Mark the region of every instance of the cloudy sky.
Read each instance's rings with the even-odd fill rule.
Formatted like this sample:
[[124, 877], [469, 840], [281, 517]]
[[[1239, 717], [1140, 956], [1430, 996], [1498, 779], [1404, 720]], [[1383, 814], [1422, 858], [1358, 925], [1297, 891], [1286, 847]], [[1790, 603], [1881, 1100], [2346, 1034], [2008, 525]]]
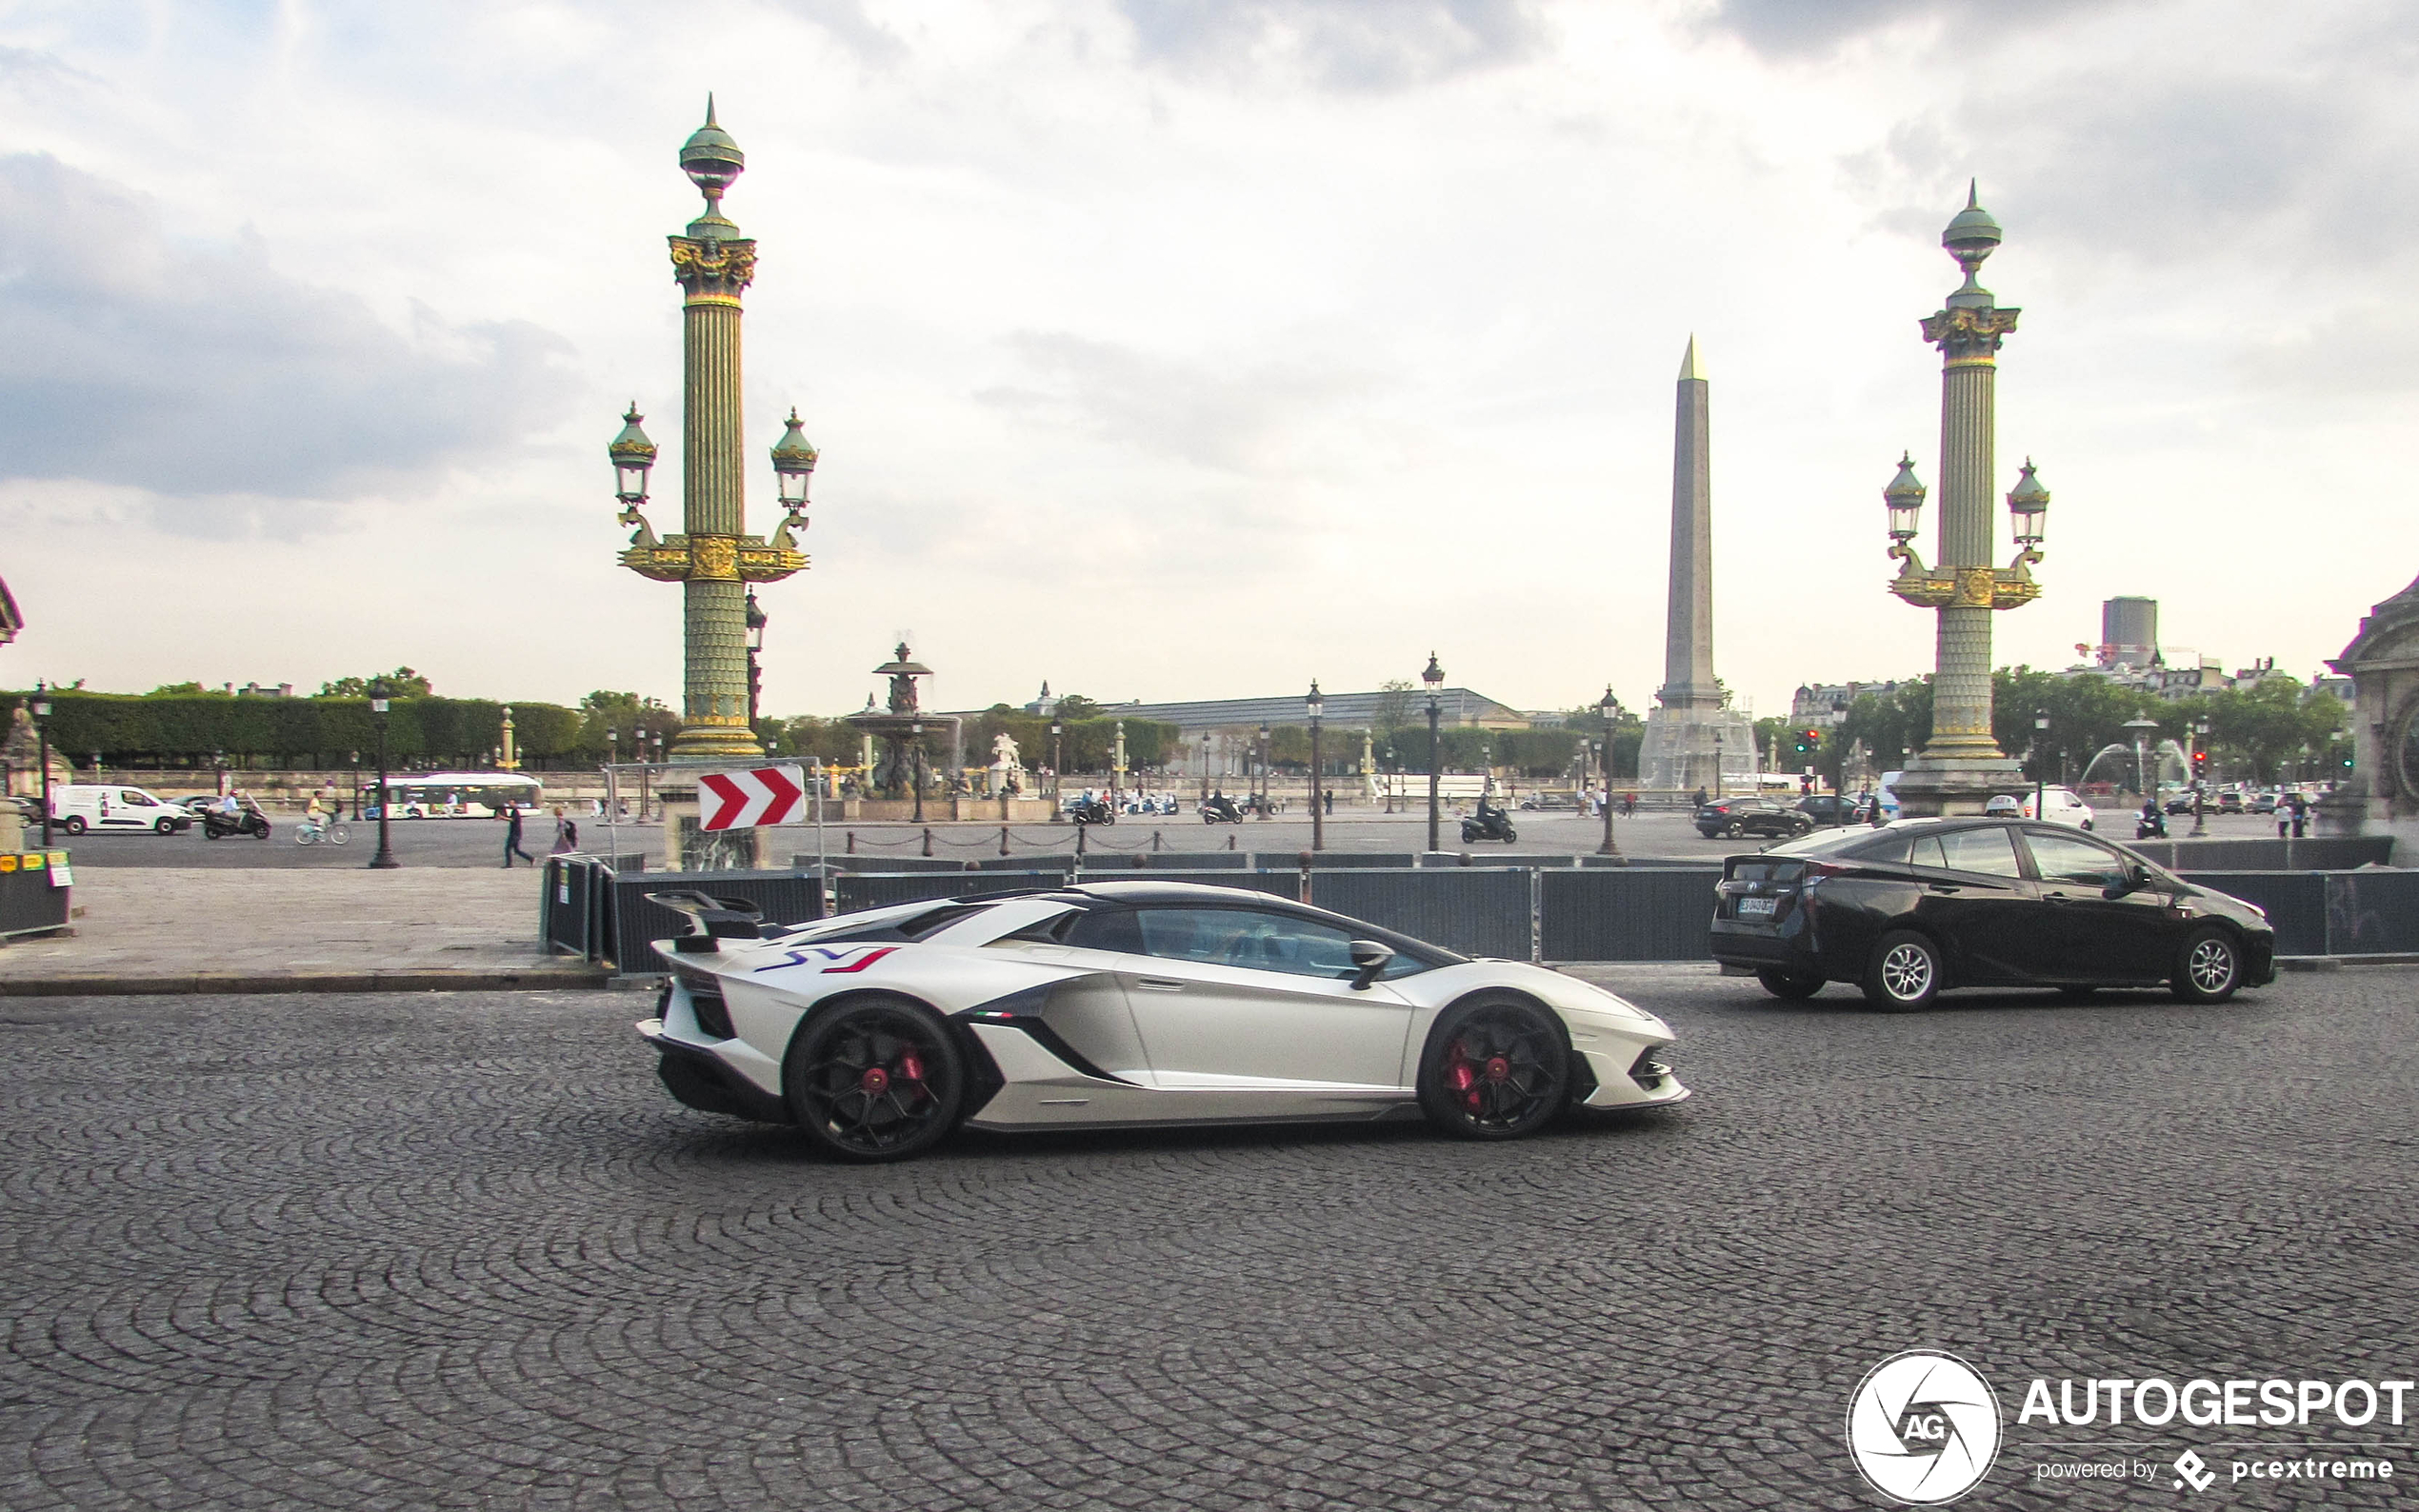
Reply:
[[1956, 282], [1936, 237], [1973, 175], [2008, 235], [1983, 280], [2025, 317], [2001, 356], [2001, 490], [2029, 453], [2055, 493], [2042, 602], [1998, 619], [1999, 661], [2065, 666], [2112, 593], [2155, 595], [2167, 643], [2308, 674], [2419, 567], [2409, 455], [2415, 431], [2419, 10], [2398, 0], [990, 0], [72, 3], [0, 5], [0, 567], [30, 621], [0, 682], [318, 681], [409, 662], [451, 693], [567, 700], [601, 686], [678, 698], [678, 590], [621, 572], [605, 445], [633, 395], [666, 450], [653, 522], [676, 529], [680, 313], [662, 242], [698, 205], [673, 159], [710, 89], [749, 161], [728, 209], [761, 246], [746, 331], [752, 526], [771, 524], [769, 448], [792, 404], [820, 448], [808, 574], [767, 589], [770, 711], [856, 707], [893, 639], [909, 634], [949, 707], [1029, 698], [1040, 681], [1110, 700], [1370, 687], [1439, 652], [1451, 678], [1524, 707], [1649, 697], [1661, 675], [1673, 374], [1693, 331], [1713, 379], [1717, 666], [1767, 713], [1801, 681], [1902, 676], [1929, 666], [1929, 618], [1887, 597], [1880, 491], [1904, 448], [1936, 482], [1938, 360], [1915, 328]]

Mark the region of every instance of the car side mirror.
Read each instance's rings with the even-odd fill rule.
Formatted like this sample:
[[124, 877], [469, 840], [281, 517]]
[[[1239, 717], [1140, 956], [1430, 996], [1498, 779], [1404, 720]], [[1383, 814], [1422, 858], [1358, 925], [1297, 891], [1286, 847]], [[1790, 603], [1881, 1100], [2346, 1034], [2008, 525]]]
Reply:
[[2104, 889], [2104, 897], [2111, 901], [2152, 886], [2153, 879], [2148, 868], [2138, 864], [2131, 867], [2123, 883]]
[[1395, 958], [1395, 951], [1381, 942], [1367, 940], [1354, 940], [1349, 943], [1349, 954], [1356, 970], [1351, 985], [1354, 990], [1366, 990]]

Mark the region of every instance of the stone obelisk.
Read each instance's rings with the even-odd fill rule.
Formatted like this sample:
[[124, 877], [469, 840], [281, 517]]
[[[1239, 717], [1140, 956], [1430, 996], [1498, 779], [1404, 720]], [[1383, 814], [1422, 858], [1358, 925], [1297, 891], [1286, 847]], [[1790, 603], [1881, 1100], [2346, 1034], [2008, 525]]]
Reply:
[[1677, 378], [1665, 681], [1649, 712], [1641, 753], [1641, 776], [1647, 787], [1719, 790], [1729, 776], [1749, 777], [1753, 771], [1752, 727], [1745, 718], [1726, 708], [1726, 694], [1717, 683], [1713, 664], [1711, 516], [1709, 452], [1709, 386], [1692, 335]]

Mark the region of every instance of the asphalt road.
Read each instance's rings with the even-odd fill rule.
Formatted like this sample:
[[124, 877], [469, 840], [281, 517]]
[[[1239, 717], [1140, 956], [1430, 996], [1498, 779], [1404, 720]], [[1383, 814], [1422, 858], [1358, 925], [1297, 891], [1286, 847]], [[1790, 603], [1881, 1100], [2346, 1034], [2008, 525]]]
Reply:
[[[1965, 997], [1922, 1016], [1878, 1017], [1834, 992], [1797, 1007], [1703, 970], [1621, 971], [1624, 988], [1674, 1022], [1690, 1104], [1503, 1146], [1448, 1142], [1416, 1127], [959, 1139], [912, 1165], [827, 1164], [792, 1134], [686, 1111], [659, 1091], [630, 1025], [648, 1004], [636, 994], [11, 1002], [0, 1131], [8, 1330], [0, 1375], [0, 1503], [12, 1511], [257, 1508], [1875, 1507], [1841, 1442], [1851, 1390], [1884, 1356], [1925, 1345], [1970, 1359], [1998, 1390], [2009, 1442], [1971, 1506], [2394, 1505], [2419, 1467], [2414, 1427], [2072, 1429], [2013, 1421], [2031, 1377], [2410, 1379], [2419, 1361], [2419, 1037], [2410, 1033], [2419, 972], [2378, 968], [2297, 976], [2223, 1007], [2185, 1007], [2144, 993], [2065, 1006], [2037, 994]], [[2381, 1445], [2395, 1482], [2232, 1485], [2228, 1467], [2277, 1442]], [[2039, 1465], [2105, 1462], [2112, 1437], [2163, 1477], [2141, 1487], [2037, 1479]], [[2179, 1496], [2165, 1468], [2189, 1444], [2220, 1473], [2207, 1495]]]
[[[343, 847], [296, 846], [291, 816], [277, 815], [271, 838], [206, 840], [197, 828], [175, 836], [90, 833], [72, 841], [57, 836], [80, 866], [261, 867], [365, 865], [377, 845], [375, 822], [350, 824], [350, 842]], [[1110, 855], [1151, 846], [1154, 832], [1166, 849], [1239, 849], [1290, 856], [1312, 844], [1308, 816], [1214, 826], [1182, 816], [1130, 816], [1086, 836], [1089, 848]], [[496, 820], [400, 820], [390, 826], [396, 858], [408, 866], [500, 866], [504, 827]], [[1568, 813], [1514, 813], [1517, 845], [1463, 845], [1449, 814], [1441, 828], [1446, 850], [1469, 850], [1476, 861], [1508, 853], [1563, 855], [1594, 853], [1602, 840], [1602, 823]], [[1616, 843], [1632, 857], [1714, 860], [1742, 848], [1743, 843], [1701, 837], [1684, 813], [1669, 811], [1616, 820]], [[1426, 848], [1426, 815], [1369, 815], [1349, 809], [1325, 826], [1327, 848], [1347, 852], [1411, 852]], [[920, 856], [923, 829], [913, 825], [830, 824], [825, 830], [831, 851], [845, 854], [852, 831], [861, 854]], [[935, 856], [962, 859], [996, 857], [999, 826], [971, 824], [932, 825]], [[643, 851], [658, 865], [663, 853], [659, 826], [621, 826], [612, 834], [590, 819], [578, 819], [584, 847], [601, 854], [610, 842], [624, 851]], [[1011, 854], [1065, 852], [1075, 845], [1072, 826], [1011, 826]], [[2210, 817], [2212, 837], [2274, 837], [2273, 822], [2250, 816]], [[771, 846], [779, 864], [815, 849], [815, 829], [807, 826], [783, 828]], [[541, 857], [552, 844], [552, 819], [548, 816], [525, 822], [524, 849]], [[2130, 839], [2131, 826], [2119, 814], [2101, 832], [2120, 840]], [[2185, 819], [2170, 829], [2179, 838], [2190, 827]]]

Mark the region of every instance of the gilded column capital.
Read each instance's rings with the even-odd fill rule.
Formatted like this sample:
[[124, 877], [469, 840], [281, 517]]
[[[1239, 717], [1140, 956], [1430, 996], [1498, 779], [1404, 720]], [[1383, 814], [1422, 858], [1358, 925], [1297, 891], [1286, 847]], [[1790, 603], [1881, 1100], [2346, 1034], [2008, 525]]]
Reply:
[[752, 239], [730, 240], [674, 235], [668, 238], [676, 280], [691, 297], [715, 296], [735, 300], [752, 280], [755, 263], [755, 243]]
[[1941, 348], [1945, 357], [1953, 362], [1962, 359], [1989, 359], [1995, 355], [2005, 335], [2015, 330], [2021, 311], [2016, 308], [1955, 307], [1946, 308], [1920, 322], [1925, 340]]

